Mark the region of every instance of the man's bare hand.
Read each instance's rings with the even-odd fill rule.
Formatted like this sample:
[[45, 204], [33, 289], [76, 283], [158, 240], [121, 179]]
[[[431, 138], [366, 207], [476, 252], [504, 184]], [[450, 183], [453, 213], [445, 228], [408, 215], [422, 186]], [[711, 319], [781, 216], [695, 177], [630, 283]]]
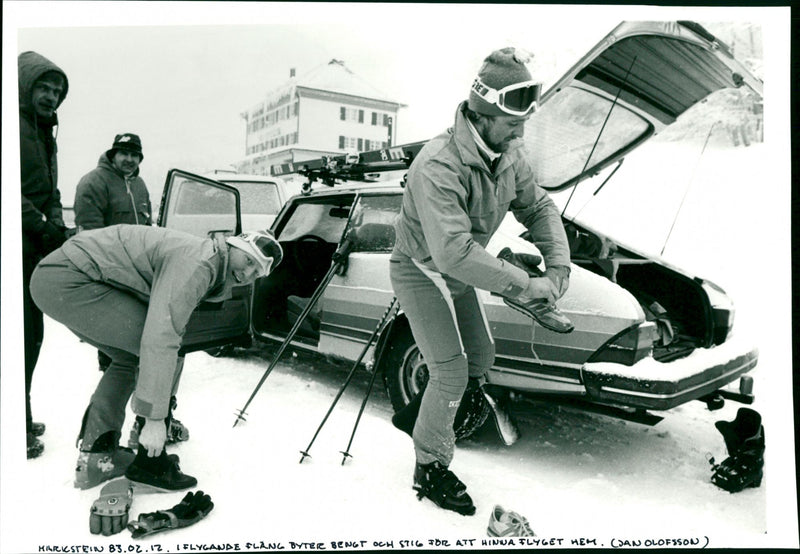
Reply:
[[149, 457], [156, 457], [160, 455], [166, 442], [166, 427], [165, 420], [160, 420], [146, 419], [145, 423], [140, 432], [139, 439], [139, 444], [147, 449], [147, 453]]
[[558, 290], [550, 279], [546, 277], [531, 277], [525, 291], [517, 298], [521, 301], [525, 302], [534, 299], [544, 299], [551, 303], [555, 303], [558, 296]]

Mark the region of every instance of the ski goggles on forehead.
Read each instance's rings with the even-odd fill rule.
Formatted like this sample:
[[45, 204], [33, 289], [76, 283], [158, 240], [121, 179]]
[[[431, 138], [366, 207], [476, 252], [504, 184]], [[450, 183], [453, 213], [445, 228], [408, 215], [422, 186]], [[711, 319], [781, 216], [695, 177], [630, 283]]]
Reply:
[[482, 82], [480, 78], [476, 78], [472, 86], [472, 91], [488, 102], [493, 104], [503, 111], [511, 115], [523, 116], [537, 109], [543, 83], [535, 81], [526, 81], [510, 85], [498, 90], [490, 87]]
[[263, 272], [263, 276], [269, 274], [272, 268], [280, 264], [283, 256], [282, 249], [279, 242], [269, 235], [256, 233], [244, 233], [238, 237], [249, 247], [249, 250], [255, 255], [262, 266]]

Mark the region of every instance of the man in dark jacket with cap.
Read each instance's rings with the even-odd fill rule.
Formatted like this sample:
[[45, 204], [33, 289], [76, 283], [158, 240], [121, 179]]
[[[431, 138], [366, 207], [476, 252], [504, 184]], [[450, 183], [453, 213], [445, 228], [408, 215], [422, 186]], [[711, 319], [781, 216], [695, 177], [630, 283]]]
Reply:
[[130, 133], [116, 134], [112, 147], [100, 156], [97, 167], [81, 178], [77, 186], [74, 205], [76, 224], [79, 230], [95, 229], [122, 223], [129, 224], [152, 225], [150, 196], [144, 181], [139, 175], [139, 166], [143, 159], [142, 143], [138, 135]]
[[[532, 78], [521, 55], [511, 47], [491, 53], [484, 61], [467, 100], [457, 108], [454, 126], [422, 147], [409, 169], [401, 210], [395, 225], [397, 238], [390, 262], [390, 278], [396, 295], [407, 316], [415, 340], [428, 366], [429, 378], [426, 389], [392, 419], [397, 427], [413, 435], [416, 460], [413, 484], [420, 498], [427, 497], [443, 508], [472, 516], [476, 509], [466, 487], [449, 468], [455, 449], [454, 421], [467, 391], [474, 391], [495, 409], [497, 405], [486, 387], [486, 374], [494, 362], [495, 346], [488, 320], [475, 288], [496, 293], [523, 305], [545, 301], [551, 305], [567, 290], [571, 256], [558, 209], [537, 182], [520, 140], [526, 123], [537, 106], [541, 84]], [[532, 277], [527, 271], [484, 250], [509, 210], [528, 229], [546, 264], [546, 275]], [[516, 438], [516, 429], [493, 408], [503, 440], [510, 445]], [[554, 331], [571, 331], [570, 321], [556, 317], [553, 308], [547, 322]]]
[[67, 229], [63, 221], [60, 193], [57, 187], [57, 150], [55, 134], [58, 123], [56, 111], [67, 95], [68, 81], [65, 73], [49, 60], [35, 52], [27, 51], [18, 56], [18, 76], [22, 221], [24, 349], [25, 359], [26, 433], [28, 458], [39, 457], [45, 446], [37, 437], [44, 433], [45, 425], [32, 420], [30, 394], [32, 379], [43, 339], [44, 329], [42, 313], [32, 301], [29, 290], [31, 276], [38, 261], [63, 243], [72, 231]]

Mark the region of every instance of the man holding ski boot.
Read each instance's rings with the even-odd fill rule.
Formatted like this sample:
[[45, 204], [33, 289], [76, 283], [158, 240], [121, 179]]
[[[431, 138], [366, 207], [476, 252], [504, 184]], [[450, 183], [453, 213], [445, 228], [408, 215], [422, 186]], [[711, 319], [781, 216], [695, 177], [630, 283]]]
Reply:
[[[392, 287], [410, 323], [412, 334], [427, 364], [430, 379], [423, 393], [393, 420], [400, 429], [412, 429], [416, 458], [413, 484], [420, 498], [428, 497], [439, 506], [467, 516], [476, 512], [466, 487], [449, 468], [454, 455], [455, 435], [453, 424], [465, 394], [484, 396], [507, 445], [517, 439], [513, 424], [486, 388], [486, 373], [494, 362], [495, 344], [476, 287], [510, 298], [532, 318], [547, 317], [546, 309], [531, 310], [535, 300], [552, 307], [568, 288], [571, 255], [559, 212], [544, 190], [537, 186], [534, 173], [520, 146], [526, 122], [537, 106], [542, 83], [532, 79], [523, 56], [512, 48], [504, 48], [487, 56], [466, 101], [457, 107], [454, 127], [425, 144], [409, 168], [401, 211], [395, 225], [397, 238], [390, 262]], [[530, 275], [528, 270], [488, 253], [485, 248], [509, 210], [527, 227], [547, 266], [543, 275]], [[573, 326], [564, 316], [550, 318], [557, 331], [570, 332]]]
[[[86, 489], [124, 474], [131, 481], [160, 489], [181, 490], [195, 486], [198, 480], [181, 472], [177, 455], [166, 455], [165, 446], [171, 416], [170, 401], [176, 392], [183, 364], [179, 351], [190, 316], [201, 302], [219, 302], [230, 297], [232, 287], [246, 285], [269, 273], [282, 259], [282, 249], [270, 232], [257, 231], [236, 236], [203, 238], [175, 230], [139, 225], [114, 225], [79, 233], [41, 261], [34, 272], [31, 284], [31, 294], [38, 307], [51, 318], [65, 325], [85, 342], [105, 352], [113, 360], [96, 387], [82, 425], [81, 446], [75, 482], [76, 487]], [[138, 448], [136, 452], [118, 445], [128, 399], [139, 424]]]

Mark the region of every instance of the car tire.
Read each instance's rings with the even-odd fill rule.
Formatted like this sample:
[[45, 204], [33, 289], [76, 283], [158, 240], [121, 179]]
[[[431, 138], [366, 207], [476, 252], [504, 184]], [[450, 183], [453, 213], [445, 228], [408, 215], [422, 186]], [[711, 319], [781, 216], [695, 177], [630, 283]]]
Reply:
[[[427, 366], [406, 321], [398, 321], [387, 343], [386, 350], [383, 354], [381, 364], [386, 390], [395, 413], [406, 406], [416, 395], [421, 393], [427, 384], [428, 378]], [[457, 413], [454, 425], [456, 440], [467, 438], [483, 425], [489, 414], [490, 407], [481, 393], [477, 390], [472, 394], [465, 396]]]

